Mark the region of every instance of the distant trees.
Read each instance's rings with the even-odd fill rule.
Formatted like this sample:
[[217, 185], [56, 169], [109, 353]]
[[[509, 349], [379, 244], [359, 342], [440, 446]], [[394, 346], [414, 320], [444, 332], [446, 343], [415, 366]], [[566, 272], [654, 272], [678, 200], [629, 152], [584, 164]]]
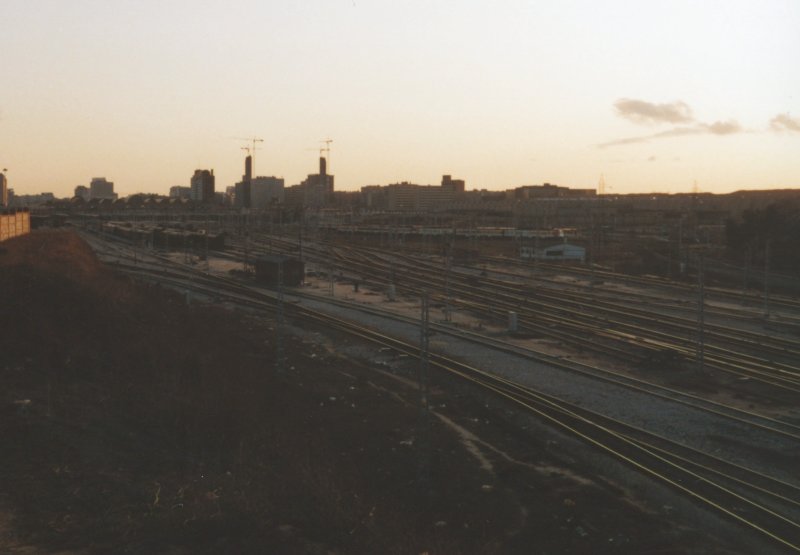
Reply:
[[743, 265], [748, 264], [763, 265], [769, 243], [769, 266], [776, 271], [800, 275], [800, 203], [794, 203], [772, 204], [763, 209], [749, 209], [744, 211], [738, 219], [729, 219], [726, 223], [726, 241], [730, 256]]

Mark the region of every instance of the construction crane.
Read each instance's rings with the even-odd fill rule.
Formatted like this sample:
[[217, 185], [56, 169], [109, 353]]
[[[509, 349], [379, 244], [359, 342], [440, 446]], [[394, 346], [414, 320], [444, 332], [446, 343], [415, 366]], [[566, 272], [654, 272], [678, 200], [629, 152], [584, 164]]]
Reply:
[[252, 147], [242, 147], [243, 150], [247, 150], [248, 154], [252, 157], [252, 168], [253, 174], [255, 171], [255, 155], [257, 147], [256, 143], [260, 142], [264, 142], [264, 140], [255, 136], [253, 137], [244, 138], [238, 137], [233, 138], [236, 140], [247, 141], [252, 143]]
[[325, 147], [320, 149], [320, 154], [324, 150], [326, 154], [327, 165], [329, 169], [330, 167], [330, 145], [333, 141], [332, 139], [328, 138], [319, 142], [325, 143]]

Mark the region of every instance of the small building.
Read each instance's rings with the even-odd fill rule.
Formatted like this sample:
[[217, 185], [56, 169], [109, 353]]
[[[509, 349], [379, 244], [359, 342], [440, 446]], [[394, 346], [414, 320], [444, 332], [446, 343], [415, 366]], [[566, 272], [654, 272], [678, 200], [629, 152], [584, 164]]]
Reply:
[[31, 226], [30, 213], [28, 209], [13, 209], [9, 210], [4, 210], [0, 211], [0, 241], [4, 241], [11, 238], [30, 233]]
[[282, 284], [285, 286], [298, 286], [302, 284], [304, 277], [304, 263], [299, 259], [283, 255], [264, 255], [255, 260], [255, 275], [258, 282], [271, 286], [278, 285], [279, 266], [282, 266]]
[[520, 248], [520, 258], [551, 261], [577, 261], [584, 262], [586, 255], [586, 248], [566, 243], [558, 243], [553, 245], [538, 249], [528, 246], [524, 246]]

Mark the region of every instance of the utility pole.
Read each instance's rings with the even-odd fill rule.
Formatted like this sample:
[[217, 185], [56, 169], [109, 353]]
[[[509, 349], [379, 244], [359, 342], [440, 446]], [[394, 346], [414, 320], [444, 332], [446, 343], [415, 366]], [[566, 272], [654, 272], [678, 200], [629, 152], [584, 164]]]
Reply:
[[246, 274], [247, 273], [249, 268], [249, 239], [247, 235], [245, 235], [245, 248], [244, 253], [243, 270]]
[[701, 251], [698, 258], [698, 305], [697, 328], [697, 343], [696, 354], [698, 371], [702, 372], [704, 368], [704, 279], [704, 259]]
[[209, 274], [210, 272], [209, 249], [208, 225], [208, 221], [207, 220], [204, 236], [205, 241], [204, 242], [204, 247], [205, 253], [204, 251], [205, 267], [206, 273]]
[[678, 224], [678, 263], [679, 271], [680, 275], [683, 275], [685, 267], [683, 256], [683, 215], [681, 215]]
[[420, 341], [420, 365], [419, 369], [418, 380], [420, 395], [420, 405], [426, 412], [428, 409], [428, 381], [429, 359], [429, 300], [427, 291], [424, 291], [421, 300], [421, 318]]
[[590, 263], [590, 287], [589, 285], [590, 294], [593, 295], [596, 281], [595, 259], [597, 243], [596, 232], [597, 234], [596, 225], [596, 217], [594, 204], [592, 204], [591, 219], [591, 233], [589, 257]]
[[745, 262], [744, 260], [743, 280], [742, 301], [742, 305], [745, 306], [747, 301], [747, 296], [748, 286], [750, 279], [750, 274], [752, 259], [752, 243], [747, 248]]
[[769, 265], [771, 240], [767, 238], [765, 243], [764, 268], [764, 316], [765, 320], [768, 320], [770, 315], [769, 304]]
[[418, 457], [418, 482], [424, 487], [430, 483], [430, 470], [429, 466], [430, 460], [430, 420], [428, 375], [429, 371], [429, 315], [428, 292], [424, 291], [421, 300], [420, 356], [420, 364], [418, 372], [419, 400], [419, 413], [417, 437]]
[[298, 222], [298, 236], [299, 254], [299, 258], [302, 263], [303, 257], [302, 247], [303, 235], [304, 210], [301, 208], [300, 214]]
[[[451, 237], [451, 240], [447, 246], [445, 257], [446, 272], [445, 279], [445, 295], [446, 297], [444, 313], [445, 311], [445, 322], [451, 322], [452, 298], [450, 282], [452, 261], [453, 241]], [[455, 229], [453, 229], [453, 238], [455, 233]]]
[[328, 275], [329, 279], [329, 295], [334, 298], [334, 291], [335, 267], [334, 262], [333, 255], [332, 252], [329, 261]]
[[275, 369], [277, 373], [284, 373], [284, 351], [283, 338], [284, 316], [283, 272], [283, 260], [279, 260], [277, 266], [277, 284], [276, 307], [275, 340]]

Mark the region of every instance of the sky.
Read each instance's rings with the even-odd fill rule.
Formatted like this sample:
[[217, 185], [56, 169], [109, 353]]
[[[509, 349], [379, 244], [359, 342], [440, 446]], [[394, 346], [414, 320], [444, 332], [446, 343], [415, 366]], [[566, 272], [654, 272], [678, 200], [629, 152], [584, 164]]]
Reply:
[[547, 182], [574, 188], [596, 188], [602, 175], [607, 193], [660, 192], [704, 192], [800, 187], [800, 3], [795, 0], [656, 1], [591, 0], [531, 1], [427, 0], [4, 0], [0, 4], [0, 163], [17, 195], [47, 192], [70, 197], [75, 187], [103, 175], [121, 196], [138, 192], [166, 194], [172, 185], [187, 185], [195, 169], [214, 169], [218, 191], [242, 178], [247, 137], [258, 137], [254, 173], [284, 177], [287, 187], [316, 172], [323, 139], [331, 139], [329, 167], [339, 191], [400, 182], [437, 185], [444, 173], [466, 180], [467, 189], [504, 189]]

